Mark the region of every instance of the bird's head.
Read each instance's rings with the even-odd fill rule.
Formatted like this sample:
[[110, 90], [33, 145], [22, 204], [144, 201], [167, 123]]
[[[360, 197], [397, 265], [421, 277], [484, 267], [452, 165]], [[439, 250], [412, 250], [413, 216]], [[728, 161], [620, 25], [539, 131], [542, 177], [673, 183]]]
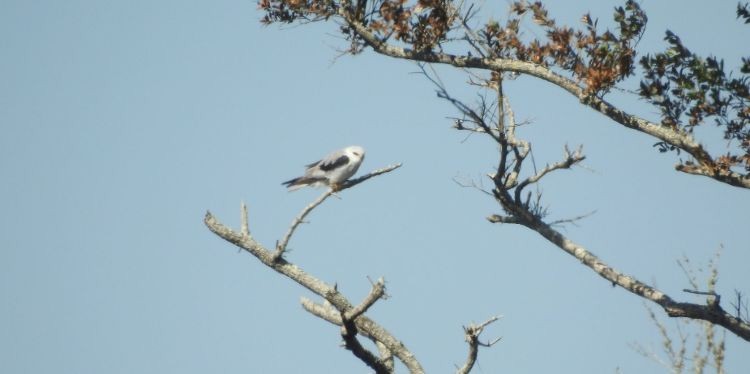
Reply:
[[365, 149], [360, 146], [350, 146], [346, 148], [345, 147], [345, 152], [348, 156], [352, 158], [361, 160], [364, 159], [365, 153]]

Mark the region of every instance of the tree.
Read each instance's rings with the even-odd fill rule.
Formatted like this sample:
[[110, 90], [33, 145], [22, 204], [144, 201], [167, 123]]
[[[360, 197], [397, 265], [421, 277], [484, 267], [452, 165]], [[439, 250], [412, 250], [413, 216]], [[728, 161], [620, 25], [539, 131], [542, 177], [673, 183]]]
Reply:
[[[603, 114], [614, 122], [653, 137], [658, 151], [690, 155], [691, 159], [678, 162], [677, 171], [703, 176], [738, 188], [750, 188], [750, 133], [748, 129], [750, 92], [750, 59], [744, 58], [738, 75], [727, 72], [722, 61], [714, 57], [703, 58], [691, 52], [676, 35], [667, 31], [665, 40], [670, 45], [664, 52], [637, 58], [636, 47], [647, 23], [646, 14], [635, 1], [628, 1], [614, 11], [615, 31], [599, 30], [597, 21], [587, 14], [583, 16], [581, 29], [558, 25], [541, 3], [514, 2], [510, 17], [503, 25], [494, 21], [472, 27], [480, 11], [473, 5], [461, 2], [421, 0], [414, 4], [398, 1], [260, 0], [259, 5], [266, 12], [263, 23], [290, 22], [339, 21], [341, 33], [349, 40], [348, 53], [357, 54], [369, 49], [385, 56], [418, 61], [425, 77], [435, 84], [439, 96], [452, 104], [460, 114], [453, 120], [455, 129], [489, 137], [498, 147], [496, 166], [489, 174], [493, 188], [484, 191], [497, 202], [503, 213], [488, 217], [489, 222], [520, 225], [529, 228], [581, 262], [609, 282], [658, 305], [670, 316], [703, 320], [723, 327], [745, 340], [750, 340], [750, 323], [740, 314], [727, 312], [721, 307], [719, 294], [708, 292], [706, 305], [682, 302], [653, 286], [617, 270], [557, 230], [557, 225], [576, 221], [579, 217], [567, 220], [547, 221], [548, 213], [539, 195], [529, 189], [551, 173], [580, 164], [585, 158], [582, 148], [571, 150], [565, 147], [562, 159], [539, 170], [532, 170], [529, 161], [533, 143], [516, 136], [517, 122], [504, 89], [504, 82], [518, 74], [539, 78], [558, 86], [587, 106]], [[420, 364], [398, 340], [364, 315], [370, 306], [385, 295], [384, 281], [373, 282], [372, 293], [357, 307], [331, 286], [312, 278], [284, 258], [286, 244], [297, 226], [309, 212], [331, 195], [327, 192], [305, 209], [293, 222], [288, 232], [272, 252], [266, 249], [249, 236], [246, 213], [239, 233], [229, 230], [209, 214], [205, 222], [216, 234], [255, 255], [266, 265], [296, 281], [325, 299], [331, 306], [302, 302], [309, 312], [341, 326], [345, 346], [377, 372], [392, 372], [394, 355], [413, 372], [422, 372]], [[620, 83], [636, 74], [639, 63], [641, 72], [638, 96], [654, 106], [661, 114], [658, 122], [638, 117], [609, 102], [606, 98]], [[468, 104], [452, 95], [426, 63], [442, 64], [466, 70], [472, 83], [495, 96], [482, 95], [478, 103]], [[696, 139], [693, 130], [713, 121], [733, 146], [728, 154], [713, 154]], [[479, 335], [486, 324], [465, 328], [471, 351], [462, 372], [468, 372], [475, 361]], [[530, 21], [543, 31], [544, 38], [530, 40], [519, 33], [519, 26]], [[357, 341], [357, 334], [373, 339], [381, 351], [380, 358]], [[737, 6], [737, 16], [749, 23], [748, 5]], [[367, 175], [364, 179], [393, 169], [388, 168]], [[360, 183], [361, 179], [348, 183], [347, 188]]]

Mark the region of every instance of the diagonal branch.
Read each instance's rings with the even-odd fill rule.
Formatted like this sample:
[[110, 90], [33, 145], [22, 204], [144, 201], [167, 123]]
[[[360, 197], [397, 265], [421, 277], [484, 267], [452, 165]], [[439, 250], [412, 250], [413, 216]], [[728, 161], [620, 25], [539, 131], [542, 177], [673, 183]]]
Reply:
[[[209, 230], [218, 236], [253, 255], [264, 265], [285, 276], [323, 298], [338, 309], [350, 310], [353, 306], [344, 295], [337, 291], [335, 287], [329, 285], [305, 271], [298, 266], [287, 261], [283, 258], [275, 260], [272, 252], [250, 237], [244, 236], [219, 222], [211, 213], [207, 212], [204, 221]], [[411, 373], [425, 373], [420, 364], [408, 348], [385, 329], [372, 320], [365, 316], [360, 316], [357, 320], [357, 326], [362, 331], [367, 331], [368, 335], [381, 342], [404, 364]]]
[[[357, 324], [361, 319], [363, 314], [378, 300], [385, 297], [385, 281], [381, 277], [377, 282], [373, 284], [370, 292], [366, 298], [356, 307], [346, 310], [334, 310], [335, 306], [329, 307], [314, 303], [308, 299], [302, 298], [302, 305], [307, 311], [336, 325], [341, 326], [341, 334], [344, 341], [345, 348], [351, 351], [357, 357], [378, 373], [389, 373], [393, 372], [392, 354], [386, 345], [379, 341], [368, 328], [366, 324], [362, 324], [362, 332]], [[371, 339], [375, 342], [381, 352], [381, 359], [374, 354], [362, 346], [356, 336], [360, 331], [362, 335]]]
[[394, 372], [394, 361], [392, 352], [382, 343], [379, 341], [375, 340], [376, 347], [378, 348], [380, 355], [380, 360], [385, 366], [389, 372]]
[[[543, 169], [534, 175], [527, 178], [519, 183], [515, 189], [515, 198], [519, 203], [521, 200], [521, 194], [524, 188], [531, 184], [536, 183], [547, 174], [556, 170], [564, 169], [568, 169], [574, 165], [583, 161], [585, 157], [582, 152], [582, 147], [579, 147], [572, 155], [566, 146], [564, 150], [564, 159], [551, 165], [548, 165]], [[520, 162], [515, 165], [520, 166]]]
[[355, 320], [368, 310], [376, 301], [385, 296], [385, 284], [383, 278], [380, 278], [377, 283], [373, 284], [372, 290], [361, 304], [349, 310], [339, 310], [341, 321], [341, 334], [344, 341], [344, 346], [367, 365], [373, 369], [379, 374], [384, 374], [391, 373], [393, 368], [389, 369], [388, 365], [374, 354], [362, 346], [357, 338], [358, 330]]
[[708, 152], [687, 132], [657, 124], [626, 112], [620, 109], [603, 99], [589, 94], [573, 80], [556, 73], [547, 67], [529, 62], [503, 58], [464, 56], [447, 53], [424, 50], [418, 51], [393, 45], [377, 37], [372, 29], [353, 17], [350, 11], [345, 7], [339, 7], [338, 14], [348, 25], [355, 32], [377, 53], [391, 57], [429, 63], [446, 64], [461, 68], [474, 68], [500, 72], [512, 72], [532, 76], [549, 82], [560, 87], [577, 98], [581, 103], [599, 112], [625, 127], [647, 134], [688, 153], [695, 159], [696, 163], [677, 164], [676, 169], [687, 173], [706, 176], [727, 184], [744, 188], [750, 188], [750, 177], [719, 168]]
[[[487, 218], [490, 222], [519, 224], [537, 232], [546, 239], [574, 257], [601, 276], [615, 285], [619, 286], [636, 295], [660, 305], [670, 317], [683, 317], [704, 320], [722, 326], [744, 339], [750, 341], [750, 324], [728, 313], [722, 309], [718, 302], [710, 303], [703, 305], [677, 302], [658, 289], [640, 281], [613, 268], [583, 247], [570, 240], [543, 221], [543, 216], [537, 206], [531, 206], [528, 202], [523, 202], [520, 197], [519, 189], [531, 183], [535, 183], [553, 171], [563, 169], [583, 160], [583, 156], [579, 151], [571, 155], [566, 149], [564, 161], [549, 166], [515, 186], [502, 183], [499, 179], [495, 178], [495, 187], [493, 191], [494, 197], [508, 215], [494, 215]], [[524, 158], [515, 157], [515, 168], [520, 168]], [[520, 142], [514, 144], [506, 143], [513, 149], [518, 149]], [[515, 187], [515, 190], [511, 196], [511, 190]]]
[[344, 341], [344, 347], [349, 350], [358, 358], [371, 368], [378, 374], [388, 374], [392, 373], [392, 368], [390, 368], [373, 353], [362, 346], [357, 337], [358, 330], [353, 320], [344, 318], [341, 330], [341, 334]]
[[[383, 339], [382, 335], [376, 330], [371, 330], [372, 324], [368, 323], [367, 317], [361, 317], [353, 321], [358, 333], [368, 338], [376, 344], [381, 356], [378, 361], [384, 365], [389, 372], [393, 372], [394, 368], [393, 357], [393, 353], [387, 344], [378, 339]], [[325, 305], [316, 303], [309, 299], [302, 297], [301, 302], [304, 309], [315, 316], [327, 321], [332, 324], [339, 326], [343, 328], [344, 325], [341, 313], [332, 307]]]
[[277, 260], [283, 256], [289, 241], [294, 233], [297, 227], [303, 222], [305, 217], [314, 209], [325, 201], [325, 200], [336, 192], [350, 188], [371, 178], [394, 170], [400, 167], [402, 163], [398, 163], [374, 171], [355, 179], [345, 181], [337, 191], [330, 189], [325, 192], [314, 201], [303, 209], [299, 215], [293, 220], [288, 230], [283, 237], [281, 241], [277, 244], [275, 253], [274, 254], [274, 259]]
[[354, 320], [364, 313], [376, 302], [380, 299], [386, 297], [385, 290], [385, 280], [381, 277], [377, 282], [373, 284], [370, 292], [366, 298], [357, 306], [347, 311], [339, 311], [344, 313], [344, 320]]
[[[376, 298], [371, 295], [379, 295], [378, 287], [374, 286], [374, 290], [361, 306], [355, 307], [334, 287], [308, 273], [298, 266], [289, 262], [285, 259], [257, 242], [249, 233], [249, 229], [245, 230], [247, 224], [246, 207], [242, 203], [241, 231], [235, 231], [221, 223], [208, 211], [205, 216], [204, 223], [214, 234], [254, 256], [264, 265], [285, 276], [323, 298], [340, 312], [349, 313], [354, 309], [356, 329], [382, 345], [383, 349], [399, 359], [411, 373], [424, 373], [421, 365], [408, 348], [385, 329], [363, 314], [377, 298], [382, 297], [385, 291]], [[375, 176], [392, 171], [401, 165], [397, 164], [377, 170], [358, 178], [345, 182], [340, 190], [350, 188]], [[385, 356], [383, 360], [385, 368], [392, 367], [392, 360]]]
[[[577, 259], [583, 264], [611, 283], [661, 306], [670, 317], [682, 317], [703, 320], [722, 326], [743, 339], [750, 341], [750, 324], [724, 311], [718, 303], [710, 303], [706, 305], [678, 302], [658, 289], [645, 283], [610, 266], [585, 248], [569, 239], [544, 222], [525, 207], [513, 200], [507, 191], [496, 191], [496, 197], [505, 210], [509, 212], [516, 222], [536, 232], [555, 245]], [[489, 217], [489, 221], [498, 221], [493, 217]]]
[[[507, 109], [509, 121], [508, 128], [498, 139], [501, 151], [497, 174], [491, 176], [495, 186], [492, 192], [496, 200], [507, 214], [487, 217], [490, 222], [520, 224], [538, 233], [557, 246], [573, 256], [604, 278], [630, 292], [660, 305], [671, 317], [684, 317], [704, 320], [722, 326], [744, 339], [750, 341], [750, 323], [728, 313], [722, 309], [717, 300], [703, 305], [677, 302], [659, 290], [634, 278], [614, 269], [586, 249], [570, 240], [542, 220], [546, 212], [538, 202], [530, 204], [530, 196], [523, 202], [521, 198], [521, 190], [530, 184], [536, 183], [553, 171], [567, 168], [585, 159], [580, 148], [573, 154], [566, 148], [564, 160], [547, 167], [517, 184], [515, 182], [526, 156], [530, 149], [530, 144], [515, 138], [513, 131], [515, 121], [508, 105]], [[514, 155], [513, 161], [505, 157], [510, 153]], [[502, 91], [498, 89], [498, 95], [502, 96]], [[509, 164], [513, 164], [513, 169], [509, 170]]]
[[282, 257], [286, 249], [288, 243], [298, 226], [310, 212], [334, 193], [334, 189], [329, 189], [321, 195], [314, 201], [303, 209], [299, 215], [295, 217], [287, 231], [277, 246], [274, 255], [274, 259], [276, 260]]

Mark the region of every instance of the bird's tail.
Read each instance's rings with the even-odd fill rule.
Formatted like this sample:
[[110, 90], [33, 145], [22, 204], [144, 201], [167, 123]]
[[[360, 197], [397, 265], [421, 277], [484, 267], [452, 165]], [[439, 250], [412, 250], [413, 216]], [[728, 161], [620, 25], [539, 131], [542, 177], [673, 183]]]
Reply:
[[324, 180], [326, 179], [316, 178], [302, 177], [298, 177], [281, 183], [284, 185], [289, 189], [287, 190], [291, 192], [306, 186], [326, 181]]

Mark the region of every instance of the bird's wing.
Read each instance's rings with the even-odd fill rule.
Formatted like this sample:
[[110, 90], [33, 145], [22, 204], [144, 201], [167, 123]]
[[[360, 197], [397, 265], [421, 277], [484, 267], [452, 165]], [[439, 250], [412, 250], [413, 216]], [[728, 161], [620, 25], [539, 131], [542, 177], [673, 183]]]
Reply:
[[342, 154], [334, 158], [326, 158], [320, 161], [317, 165], [317, 167], [326, 172], [336, 169], [349, 163], [351, 161], [347, 155]]

